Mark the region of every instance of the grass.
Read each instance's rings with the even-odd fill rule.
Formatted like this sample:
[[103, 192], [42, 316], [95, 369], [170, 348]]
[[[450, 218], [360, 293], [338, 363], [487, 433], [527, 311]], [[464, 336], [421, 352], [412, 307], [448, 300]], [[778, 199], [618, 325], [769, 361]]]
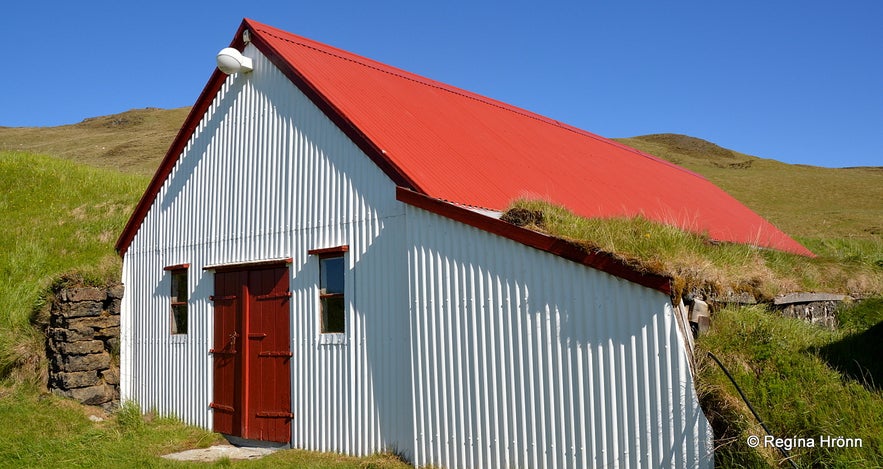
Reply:
[[218, 435], [184, 425], [172, 418], [161, 418], [150, 415], [144, 417], [136, 406], [126, 406], [111, 418], [102, 422], [92, 422], [88, 417], [89, 410], [71, 401], [40, 393], [35, 389], [20, 385], [0, 390], [6, 395], [0, 401], [0, 421], [16, 424], [0, 426], [0, 467], [172, 467], [172, 463], [165, 463], [156, 456], [184, 449], [210, 446], [218, 441]]
[[261, 468], [291, 467], [323, 469], [369, 468], [380, 469], [400, 469], [411, 467], [390, 454], [379, 454], [363, 458], [298, 450], [281, 451], [261, 459], [244, 461], [222, 460], [212, 463], [197, 463], [179, 462], [162, 459], [162, 455], [193, 448], [201, 448], [227, 443], [217, 434], [184, 425], [174, 418], [158, 416], [151, 412], [142, 415], [142, 410], [132, 404], [125, 404], [121, 410], [101, 422], [93, 422], [88, 417], [93, 411], [68, 400], [40, 393], [26, 386], [0, 388], [0, 421], [16, 425], [0, 425], [0, 467], [95, 467], [118, 468], [143, 467], [228, 467]]
[[[814, 438], [815, 448], [793, 448], [790, 454], [799, 467], [881, 467], [883, 463], [883, 434], [880, 430], [883, 419], [883, 393], [868, 378], [870, 374], [854, 375], [839, 364], [857, 361], [879, 363], [881, 358], [879, 348], [883, 333], [879, 328], [867, 339], [877, 349], [830, 348], [855, 335], [868, 334], [867, 321], [883, 326], [883, 300], [876, 299], [840, 312], [841, 322], [847, 326], [838, 331], [830, 331], [799, 321], [780, 317], [759, 307], [721, 310], [715, 314], [710, 333], [699, 338], [697, 348], [700, 399], [714, 428], [717, 439], [716, 463], [722, 467], [754, 467], [781, 464], [781, 455], [772, 448], [751, 449], [746, 442], [750, 435], [763, 437], [765, 433], [755, 421], [725, 375], [703, 352], [710, 351], [720, 358], [774, 435], [781, 438]], [[862, 448], [821, 447], [821, 436], [861, 438]]]
[[30, 326], [31, 317], [42, 305], [42, 297], [53, 282], [64, 273], [75, 271], [94, 282], [119, 278], [120, 262], [112, 247], [147, 182], [147, 177], [93, 168], [60, 159], [18, 152], [0, 152], [0, 252], [4, 253], [0, 266], [0, 380], [22, 370], [24, 376], [38, 376], [45, 367], [42, 361], [42, 333]]
[[759, 299], [769, 299], [778, 294], [791, 291], [825, 291], [867, 295], [883, 292], [883, 241], [871, 239], [825, 240], [810, 245], [819, 256], [813, 259], [807, 257], [731, 243], [713, 243], [707, 237], [687, 232], [640, 217], [627, 219], [590, 219], [577, 216], [562, 207], [542, 201], [524, 199], [513, 202], [503, 219], [574, 242], [589, 250], [599, 250], [611, 253], [642, 270], [672, 276], [677, 292], [698, 290], [715, 295], [730, 292], [749, 292]]

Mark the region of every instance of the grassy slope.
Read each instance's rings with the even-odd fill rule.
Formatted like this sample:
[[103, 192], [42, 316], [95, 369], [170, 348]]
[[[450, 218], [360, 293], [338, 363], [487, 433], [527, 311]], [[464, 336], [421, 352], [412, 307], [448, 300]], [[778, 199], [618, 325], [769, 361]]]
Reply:
[[147, 183], [147, 177], [93, 168], [61, 159], [16, 152], [0, 152], [0, 251], [4, 254], [0, 263], [0, 379], [18, 365], [39, 367], [39, 350], [33, 350], [40, 342], [33, 328], [28, 327], [30, 317], [43, 291], [62, 273], [78, 269], [89, 278], [118, 278], [120, 261], [111, 247]]
[[178, 132], [190, 108], [166, 110], [150, 108], [133, 110], [118, 114], [87, 119], [77, 124], [55, 127], [10, 128], [0, 126], [0, 150], [29, 152], [49, 155], [86, 163], [95, 166], [120, 170], [145, 175], [151, 175], [168, 148], [169, 144]]
[[744, 155], [696, 138], [671, 134], [660, 134], [616, 140], [622, 143], [680, 165], [704, 176], [792, 236], [816, 240], [831, 238], [859, 239], [880, 241], [883, 237], [883, 167], [847, 168], [836, 169], [787, 164], [773, 160]]
[[37, 290], [48, 285], [54, 276], [71, 269], [81, 268], [94, 275], [109, 278], [116, 275], [119, 262], [112, 246], [147, 183], [146, 177], [93, 168], [54, 158], [24, 153], [0, 152], [0, 248], [6, 255], [0, 267], [0, 327], [21, 324], [28, 316], [27, 298], [33, 299]]

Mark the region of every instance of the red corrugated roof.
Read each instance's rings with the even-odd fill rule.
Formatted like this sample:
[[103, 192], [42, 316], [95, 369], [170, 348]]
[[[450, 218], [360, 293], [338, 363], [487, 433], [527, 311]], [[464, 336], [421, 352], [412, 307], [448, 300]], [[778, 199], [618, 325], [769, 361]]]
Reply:
[[305, 80], [383, 152], [383, 156], [427, 195], [457, 203], [501, 210], [519, 196], [539, 197], [565, 206], [578, 214], [591, 217], [643, 216], [694, 231], [707, 232], [713, 239], [754, 244], [809, 255], [809, 251], [706, 179], [684, 169], [609, 140], [534, 113], [306, 39], [257, 22], [245, 20], [256, 37]]
[[614, 217], [639, 215], [693, 231], [707, 233], [712, 239], [757, 245], [812, 256], [811, 252], [703, 177], [662, 160], [558, 121], [411, 73], [247, 19], [241, 27], [251, 30], [252, 42], [356, 142], [395, 182], [432, 197], [466, 205], [502, 210], [516, 197], [537, 197], [565, 206], [575, 213], [589, 217]]

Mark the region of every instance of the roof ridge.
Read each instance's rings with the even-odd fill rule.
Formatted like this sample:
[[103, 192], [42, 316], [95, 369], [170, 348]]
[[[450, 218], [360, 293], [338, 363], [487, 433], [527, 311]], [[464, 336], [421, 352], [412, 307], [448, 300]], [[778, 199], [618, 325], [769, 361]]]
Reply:
[[[546, 122], [552, 121], [556, 124], [562, 124], [555, 120], [512, 105], [488, 97], [401, 69], [397, 67], [367, 58], [347, 51], [291, 34], [286, 37], [270, 32], [264, 32], [281, 40], [307, 47], [316, 51], [345, 60], [391, 75], [477, 101], [512, 112]], [[290, 37], [295, 37], [299, 40], [294, 40]]]
[[253, 27], [258, 27], [262, 29], [262, 33], [270, 35], [279, 40], [297, 45], [390, 75], [430, 87], [528, 118], [598, 141], [609, 143], [635, 154], [656, 161], [706, 180], [704, 176], [660, 158], [588, 131], [526, 109], [516, 106], [436, 80], [381, 62], [326, 44], [256, 22], [250, 21]]

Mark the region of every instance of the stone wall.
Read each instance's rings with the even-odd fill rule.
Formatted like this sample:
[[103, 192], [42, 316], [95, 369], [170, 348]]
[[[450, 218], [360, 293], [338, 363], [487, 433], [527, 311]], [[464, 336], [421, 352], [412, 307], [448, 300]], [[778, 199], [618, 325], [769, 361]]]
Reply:
[[120, 304], [123, 292], [123, 285], [115, 285], [104, 288], [85, 286], [68, 287], [57, 290], [51, 305], [49, 322], [47, 330], [47, 356], [49, 363], [48, 389], [56, 394], [72, 398], [84, 404], [111, 408], [119, 404], [119, 371], [118, 364], [120, 331], [119, 326]]
[[[837, 313], [844, 303], [860, 299], [850, 296], [841, 294], [825, 293], [794, 292], [778, 296], [771, 301], [762, 303], [768, 304], [771, 310], [777, 312], [783, 316], [798, 319], [833, 330], [838, 327]], [[746, 305], [759, 303], [752, 295], [746, 293], [719, 296], [712, 299], [715, 304], [729, 304]]]
[[852, 300], [852, 298], [845, 295], [820, 293], [793, 293], [774, 298], [773, 305], [783, 316], [796, 318], [834, 330], [837, 326], [837, 313], [843, 301]]

